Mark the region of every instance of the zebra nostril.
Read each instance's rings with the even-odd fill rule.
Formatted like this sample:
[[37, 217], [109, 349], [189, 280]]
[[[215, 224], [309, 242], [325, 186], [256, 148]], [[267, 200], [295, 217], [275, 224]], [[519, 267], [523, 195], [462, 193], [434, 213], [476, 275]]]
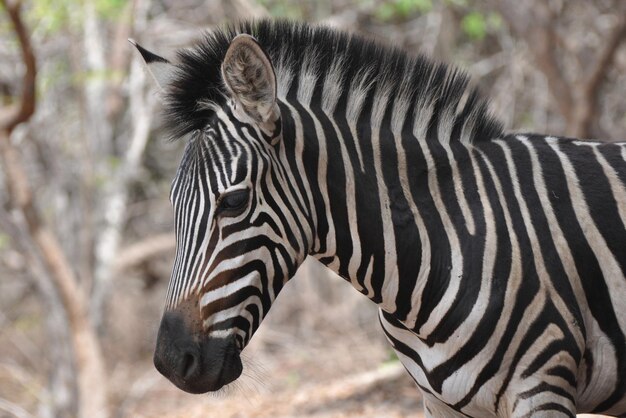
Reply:
[[195, 376], [199, 369], [200, 363], [198, 354], [190, 351], [187, 351], [182, 357], [180, 365], [180, 375], [183, 379], [187, 380]]
[[237, 335], [235, 340], [238, 351], [241, 352], [243, 349], [243, 340], [241, 336], [239, 335]]
[[186, 380], [191, 378], [196, 375], [199, 367], [199, 361], [198, 354], [189, 351], [184, 353], [181, 359], [180, 363], [179, 372], [179, 376]]

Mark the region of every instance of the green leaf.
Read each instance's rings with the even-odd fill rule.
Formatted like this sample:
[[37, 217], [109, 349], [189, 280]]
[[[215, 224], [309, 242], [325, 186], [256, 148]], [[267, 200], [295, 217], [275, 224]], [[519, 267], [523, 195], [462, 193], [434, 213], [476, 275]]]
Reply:
[[433, 5], [431, 0], [394, 0], [390, 1], [386, 1], [379, 5], [375, 12], [377, 18], [382, 21], [390, 21], [399, 18], [406, 18], [415, 13], [426, 13], [432, 10]]
[[0, 250], [4, 250], [4, 249], [8, 248], [11, 240], [9, 235], [0, 232]]
[[120, 168], [122, 163], [122, 159], [116, 156], [111, 156], [108, 158], [108, 162], [109, 168], [113, 171], [114, 171]]
[[395, 14], [395, 8], [393, 4], [387, 3], [382, 3], [376, 10], [376, 17], [380, 20], [384, 21], [388, 21], [394, 18]]
[[482, 40], [487, 34], [487, 23], [485, 17], [481, 13], [477, 12], [471, 12], [464, 16], [461, 23], [462, 28], [465, 33], [471, 38], [477, 40]]
[[446, 0], [446, 3], [452, 6], [461, 7], [467, 7], [468, 3], [467, 0]]
[[68, 2], [63, 0], [58, 1], [50, 0], [40, 0], [33, 3], [33, 5], [28, 14], [31, 21], [36, 24], [38, 28], [43, 29], [44, 33], [54, 33], [63, 28], [70, 19], [68, 9]]
[[412, 1], [414, 5], [414, 9], [422, 13], [426, 13], [432, 11], [433, 7], [433, 5], [432, 0], [412, 0]]
[[97, 0], [95, 4], [96, 10], [101, 17], [112, 19], [117, 18], [121, 13], [123, 9], [127, 2], [127, 0]]
[[304, 12], [305, 8], [304, 3], [300, 3], [287, 0], [256, 0], [268, 10], [271, 16], [276, 17], [282, 17], [292, 19], [302, 19], [306, 16]]

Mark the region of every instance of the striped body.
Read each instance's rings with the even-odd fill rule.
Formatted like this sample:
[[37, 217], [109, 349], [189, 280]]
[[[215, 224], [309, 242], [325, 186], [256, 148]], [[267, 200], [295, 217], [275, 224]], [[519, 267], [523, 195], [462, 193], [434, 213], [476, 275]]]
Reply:
[[440, 222], [429, 219], [424, 222], [429, 240], [422, 240], [422, 252], [429, 246], [431, 270], [416, 285], [422, 287], [410, 304], [415, 314], [404, 317], [381, 312], [381, 322], [401, 359], [433, 405], [434, 416], [442, 416], [437, 407], [439, 399], [470, 416], [536, 416], [545, 408], [545, 417], [572, 410], [625, 414], [626, 367], [624, 355], [626, 323], [626, 279], [623, 272], [626, 265], [624, 226], [626, 222], [625, 146], [621, 144], [603, 144], [524, 135], [512, 135], [455, 152], [458, 175], [439, 174], [434, 169], [427, 182], [440, 196], [430, 202]]
[[[176, 214], [177, 256], [168, 294], [167, 311], [181, 315], [188, 330], [215, 339], [235, 338], [239, 351], [246, 345], [279, 292], [308, 254], [318, 259], [379, 305], [382, 327], [401, 360], [422, 391], [430, 416], [571, 416], [584, 410], [626, 415], [626, 143], [607, 144], [529, 135], [504, 135], [499, 124], [488, 116], [485, 104], [457, 71], [335, 32], [287, 23], [260, 22], [214, 32], [194, 51], [182, 54], [166, 100], [169, 123], [177, 135], [191, 135], [171, 193]], [[253, 54], [231, 64], [229, 42], [238, 33], [252, 33], [275, 71], [275, 108], [262, 103], [252, 112], [245, 87], [239, 84], [237, 68], [259, 60], [250, 77], [267, 93], [273, 81], [253, 79], [269, 67], [252, 42], [244, 39], [232, 55]], [[246, 206], [223, 205], [226, 196], [244, 196]], [[212, 89], [197, 88], [198, 77]], [[221, 77], [214, 71], [223, 60]], [[223, 77], [231, 93], [223, 93]]]

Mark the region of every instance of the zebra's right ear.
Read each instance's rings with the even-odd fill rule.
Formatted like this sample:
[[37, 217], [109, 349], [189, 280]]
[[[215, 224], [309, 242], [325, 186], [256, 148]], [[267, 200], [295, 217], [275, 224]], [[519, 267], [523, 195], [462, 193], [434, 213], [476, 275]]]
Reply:
[[142, 56], [147, 69], [152, 76], [161, 91], [171, 80], [173, 74], [174, 66], [166, 59], [147, 50], [141, 46], [133, 39], [127, 39], [139, 52]]
[[248, 34], [239, 34], [232, 40], [226, 53], [221, 68], [222, 77], [234, 103], [240, 107], [246, 115], [257, 123], [273, 125], [278, 116], [278, 108], [276, 102], [277, 85], [275, 72], [269, 57], [255, 38]]

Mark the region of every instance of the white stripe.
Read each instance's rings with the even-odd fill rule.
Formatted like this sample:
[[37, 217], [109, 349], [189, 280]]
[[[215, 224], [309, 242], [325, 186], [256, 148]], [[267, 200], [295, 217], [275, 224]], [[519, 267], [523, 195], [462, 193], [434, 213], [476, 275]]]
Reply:
[[[394, 123], [392, 117], [392, 132], [394, 136], [398, 160], [398, 173], [404, 195], [412, 214], [417, 228], [420, 241], [421, 251], [421, 260], [418, 275], [415, 279], [415, 283], [411, 295], [411, 308], [407, 316], [405, 324], [408, 328], [413, 329], [417, 320], [417, 315], [421, 306], [421, 296], [430, 271], [431, 255], [431, 247], [426, 227], [422, 216], [416, 204], [411, 191], [408, 169], [407, 156], [402, 144], [402, 128], [404, 124], [404, 119], [408, 109], [404, 98], [394, 103], [393, 115], [398, 115], [402, 114], [401, 121], [397, 118]], [[393, 280], [399, 280], [398, 277]]]
[[426, 161], [428, 172], [428, 185], [433, 202], [441, 219], [450, 247], [450, 280], [444, 294], [438, 304], [431, 312], [425, 323], [417, 330], [418, 334], [424, 338], [431, 334], [438, 325], [441, 319], [453, 306], [453, 302], [459, 290], [460, 282], [463, 272], [463, 252], [461, 251], [459, 239], [454, 225], [440, 196], [441, 192], [436, 171], [436, 165], [426, 141], [418, 141]]
[[[351, 82], [348, 92], [346, 107], [346, 118], [350, 127], [353, 138], [358, 138], [356, 125], [366, 99], [374, 83], [374, 79], [369, 75], [369, 69], [360, 70]], [[365, 169], [362, 154], [360, 141], [354, 141], [361, 172], [365, 172]]]
[[[626, 294], [626, 281], [620, 267], [609, 248], [606, 242], [592, 219], [589, 208], [579, 184], [578, 178], [575, 170], [566, 154], [561, 151], [557, 143], [553, 141], [548, 143], [560, 160], [566, 176], [567, 185], [571, 198], [573, 208], [580, 226], [597, 260], [605, 281], [615, 312], [626, 312], [626, 298], [622, 297]], [[623, 333], [626, 333], [626, 315], [617, 315], [617, 321]]]
[[[505, 219], [506, 231], [511, 247], [511, 263], [509, 275], [506, 282], [507, 289], [504, 295], [503, 307], [499, 317], [492, 319], [497, 321], [496, 327], [482, 351], [484, 353], [494, 353], [509, 322], [515, 299], [522, 280], [521, 252], [518, 243], [518, 239], [513, 228], [512, 221], [499, 179], [490, 161], [478, 148], [475, 156], [480, 156], [487, 167], [494, 184], [499, 202], [502, 208], [502, 213]], [[442, 388], [444, 393], [451, 396], [456, 393], [458, 397], [456, 401], [461, 400], [465, 395], [461, 389], [467, 390], [471, 387], [470, 382], [463, 382], [462, 377], [474, 376], [468, 380], [473, 384], [478, 377], [473, 371], [478, 370], [491, 360], [490, 356], [478, 355], [461, 367], [458, 371], [445, 381]], [[483, 311], [488, 303], [488, 294], [491, 290], [492, 283], [481, 283], [481, 292], [479, 296], [484, 296], [482, 300], [474, 305], [484, 305], [484, 307], [478, 306], [478, 310], [471, 312], [472, 322], [465, 322], [468, 326], [472, 323], [477, 324], [487, 319], [476, 315]], [[485, 220], [487, 224], [494, 222], [494, 217], [485, 212]], [[487, 278], [491, 282], [505, 278], [488, 277], [485, 271], [483, 278]], [[486, 253], [490, 252], [490, 247], [485, 247]], [[500, 233], [500, 230], [495, 230], [496, 235]], [[451, 350], [449, 342], [447, 350]], [[441, 358], [440, 363], [447, 359]], [[480, 170], [476, 164], [476, 171]], [[454, 347], [459, 347], [455, 343]], [[439, 350], [443, 351], [440, 346]]]
[[[372, 127], [371, 138], [375, 172], [378, 188], [381, 218], [383, 221], [391, 219], [391, 203], [389, 200], [389, 193], [386, 186], [382, 170], [383, 161], [382, 163], [380, 136], [381, 123], [389, 100], [388, 88], [383, 81], [379, 81], [378, 88], [385, 90], [381, 93], [378, 93], [379, 100], [374, 103], [370, 122]], [[399, 281], [397, 280], [398, 273], [395, 235], [393, 226], [389, 226], [383, 229], [383, 238], [385, 253], [385, 274], [381, 291], [381, 296], [382, 302], [378, 305], [384, 310], [391, 313], [396, 312], [396, 299]]]
[[[546, 263], [539, 243], [539, 239], [532, 222], [529, 208], [525, 199], [521, 192], [520, 183], [510, 147], [505, 141], [493, 141], [502, 148], [510, 174], [513, 187], [514, 194], [518, 203], [526, 231], [531, 244], [531, 251], [533, 255], [536, 271], [542, 286], [547, 288], [550, 299], [567, 323], [571, 324], [575, 323], [576, 319], [572, 314], [567, 304], [560, 295], [560, 292], [554, 288], [552, 280], [546, 268]], [[581, 328], [572, 326], [570, 330], [575, 338], [579, 348], [584, 347], [585, 343]]]
[[[351, 164], [350, 156], [347, 149], [345, 140], [333, 117], [333, 113], [335, 109], [336, 102], [328, 101], [323, 109], [334, 129], [334, 137], [339, 145], [341, 153], [341, 158], [344, 163], [344, 170], [346, 182], [345, 186], [346, 196], [346, 204], [348, 219], [348, 225], [352, 247], [352, 253], [349, 260], [348, 267], [348, 275], [352, 285], [361, 293], [364, 288], [359, 284], [357, 272], [362, 262], [361, 241], [358, 228], [358, 218], [352, 209], [356, 207], [356, 182], [354, 176], [354, 170]], [[332, 83], [336, 81], [332, 78], [325, 81], [324, 90], [340, 90], [338, 86], [329, 85], [327, 88], [326, 83]], [[366, 296], [373, 296], [371, 287], [367, 292]], [[356, 145], [358, 138], [354, 136], [353, 141]], [[311, 117], [315, 120], [315, 115], [311, 111]]]
[[626, 189], [620, 180], [617, 173], [597, 147], [594, 147], [594, 152], [601, 166], [610, 186], [612, 194], [616, 201], [617, 209], [623, 225], [626, 226]]
[[215, 289], [209, 290], [202, 295], [200, 301], [200, 306], [204, 307], [217, 300], [222, 299], [234, 294], [238, 291], [249, 286], [258, 287], [261, 281], [259, 272], [254, 271], [240, 278], [235, 278], [233, 281], [226, 284]]

